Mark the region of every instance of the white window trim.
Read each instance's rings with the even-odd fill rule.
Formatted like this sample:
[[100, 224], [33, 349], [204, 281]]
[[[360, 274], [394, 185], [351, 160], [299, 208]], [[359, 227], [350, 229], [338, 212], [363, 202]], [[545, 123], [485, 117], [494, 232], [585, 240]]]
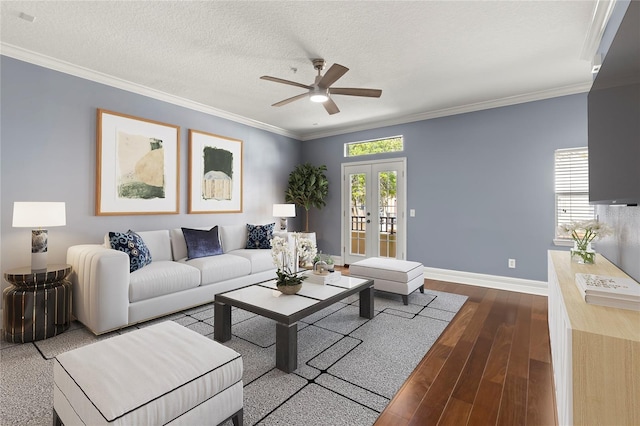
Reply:
[[[385, 154], [402, 153], [405, 151], [405, 147], [403, 135], [397, 135], [395, 136], [383, 137], [360, 141], [348, 142], [344, 143], [343, 154], [344, 158], [352, 158], [365, 157], [375, 155]], [[348, 146], [350, 145], [366, 143], [371, 142], [375, 142], [390, 139], [395, 139], [398, 138], [402, 140], [402, 149], [398, 151], [393, 151], [383, 152], [372, 154], [365, 154], [353, 156], [348, 156]]]

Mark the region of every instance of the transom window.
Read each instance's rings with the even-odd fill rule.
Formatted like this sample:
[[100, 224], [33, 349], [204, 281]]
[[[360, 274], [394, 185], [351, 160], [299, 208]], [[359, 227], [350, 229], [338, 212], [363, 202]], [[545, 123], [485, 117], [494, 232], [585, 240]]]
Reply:
[[556, 210], [556, 239], [562, 240], [570, 237], [558, 235], [557, 227], [575, 221], [593, 220], [595, 216], [594, 207], [589, 204], [588, 153], [588, 147], [579, 147], [581, 148], [563, 149], [555, 150], [555, 188]]
[[345, 143], [345, 157], [353, 157], [383, 153], [402, 152], [404, 148], [402, 136], [396, 136], [394, 137], [357, 142]]

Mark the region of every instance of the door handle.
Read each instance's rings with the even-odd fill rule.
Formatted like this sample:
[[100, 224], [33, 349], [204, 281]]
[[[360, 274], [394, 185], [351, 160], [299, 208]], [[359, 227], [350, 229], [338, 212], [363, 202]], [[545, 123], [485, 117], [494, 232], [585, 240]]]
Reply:
[[368, 223], [371, 223], [371, 220], [369, 219], [368, 218], [366, 222]]

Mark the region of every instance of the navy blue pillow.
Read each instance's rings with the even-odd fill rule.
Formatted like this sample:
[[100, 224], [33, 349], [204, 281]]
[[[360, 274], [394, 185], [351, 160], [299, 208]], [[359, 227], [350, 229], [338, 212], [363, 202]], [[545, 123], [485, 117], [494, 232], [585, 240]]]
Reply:
[[246, 247], [248, 249], [271, 249], [270, 241], [273, 237], [273, 234], [275, 223], [264, 225], [255, 225], [247, 224], [248, 237]]
[[130, 230], [126, 233], [116, 232], [109, 232], [109, 239], [111, 248], [117, 250], [127, 253], [129, 257], [130, 265], [130, 273], [138, 270], [152, 262], [152, 258], [148, 248], [140, 236], [136, 233]]
[[182, 229], [187, 248], [188, 259], [219, 255], [223, 253], [219, 237], [218, 226], [215, 226], [209, 230], [202, 230], [183, 228]]

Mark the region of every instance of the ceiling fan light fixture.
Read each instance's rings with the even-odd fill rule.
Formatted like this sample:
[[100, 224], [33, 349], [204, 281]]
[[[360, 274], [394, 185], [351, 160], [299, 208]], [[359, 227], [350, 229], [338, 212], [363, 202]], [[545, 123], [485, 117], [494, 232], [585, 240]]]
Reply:
[[323, 76], [320, 72], [324, 69], [325, 61], [322, 59], [312, 59], [313, 64], [318, 73], [313, 83], [307, 85], [297, 82], [269, 76], [261, 76], [260, 79], [302, 88], [306, 89], [306, 92], [297, 95], [272, 104], [273, 107], [280, 107], [307, 96], [313, 103], [321, 103], [329, 115], [341, 112], [331, 96], [336, 95], [358, 96], [362, 97], [379, 98], [383, 91], [378, 89], [356, 88], [332, 88], [332, 84], [342, 77], [349, 69], [339, 64], [334, 63]]
[[321, 103], [326, 102], [329, 98], [326, 89], [323, 89], [316, 87], [310, 91], [309, 96], [311, 101], [317, 103]]

